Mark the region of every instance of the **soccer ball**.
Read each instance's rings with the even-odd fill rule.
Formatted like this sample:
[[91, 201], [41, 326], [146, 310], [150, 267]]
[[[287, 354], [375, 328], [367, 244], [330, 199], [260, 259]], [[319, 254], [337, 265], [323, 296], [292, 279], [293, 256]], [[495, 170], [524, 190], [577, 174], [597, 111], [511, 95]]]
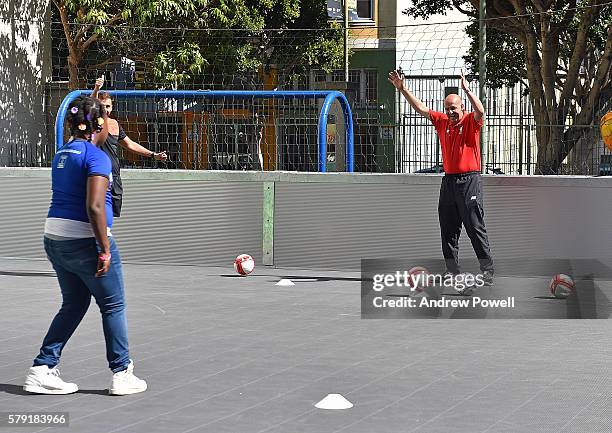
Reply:
[[575, 293], [575, 284], [573, 280], [570, 276], [563, 274], [556, 274], [551, 280], [549, 286], [550, 291], [555, 297], [560, 299], [564, 299]]
[[234, 268], [237, 273], [241, 275], [245, 276], [251, 273], [254, 269], [255, 264], [253, 259], [250, 255], [246, 254], [238, 255], [234, 261]]
[[428, 270], [423, 267], [417, 266], [412, 268], [408, 272], [408, 282], [415, 296], [416, 295], [422, 293], [427, 285], [426, 281], [428, 273]]
[[603, 116], [600, 121], [600, 129], [602, 138], [607, 148], [612, 151], [612, 110]]

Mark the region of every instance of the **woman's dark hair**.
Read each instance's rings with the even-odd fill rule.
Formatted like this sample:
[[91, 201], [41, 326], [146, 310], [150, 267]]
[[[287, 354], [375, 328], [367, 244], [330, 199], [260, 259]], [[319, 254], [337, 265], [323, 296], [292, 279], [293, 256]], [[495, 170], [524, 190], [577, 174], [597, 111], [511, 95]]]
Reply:
[[80, 96], [71, 102], [68, 108], [67, 119], [70, 127], [71, 135], [76, 136], [82, 136], [86, 134], [90, 134], [101, 131], [103, 126], [103, 120], [106, 113], [104, 108], [98, 99], [86, 96]]

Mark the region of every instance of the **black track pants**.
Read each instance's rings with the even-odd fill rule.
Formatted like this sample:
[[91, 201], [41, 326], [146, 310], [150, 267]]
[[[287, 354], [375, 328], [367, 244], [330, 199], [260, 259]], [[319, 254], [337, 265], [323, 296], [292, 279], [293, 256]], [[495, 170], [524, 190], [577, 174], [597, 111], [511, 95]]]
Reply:
[[442, 249], [446, 264], [447, 270], [455, 273], [459, 272], [458, 255], [459, 237], [463, 223], [480, 264], [481, 271], [488, 270], [493, 272], [493, 264], [484, 219], [482, 188], [482, 179], [479, 172], [472, 172], [458, 175], [444, 175], [441, 185], [438, 210], [441, 233]]

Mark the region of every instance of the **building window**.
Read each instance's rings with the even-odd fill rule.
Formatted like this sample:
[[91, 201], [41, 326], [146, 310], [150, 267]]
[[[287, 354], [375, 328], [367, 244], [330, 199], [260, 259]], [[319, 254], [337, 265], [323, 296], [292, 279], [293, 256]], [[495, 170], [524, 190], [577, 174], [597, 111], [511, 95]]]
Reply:
[[345, 79], [345, 71], [343, 70], [335, 70], [333, 71], [332, 72], [332, 81], [344, 81]]
[[373, 0], [357, 0], [357, 14], [359, 17], [359, 19], [368, 20], [374, 20], [373, 7]]
[[315, 73], [315, 78], [314, 76], [315, 82], [321, 82], [330, 81], [327, 74], [323, 71], [321, 70], [317, 70]]
[[365, 79], [365, 83], [364, 102], [369, 105], [373, 105], [377, 104], [378, 95], [377, 94], [377, 79], [378, 77], [377, 70], [364, 70]]
[[360, 81], [361, 71], [357, 70], [349, 70], [349, 82], [352, 83], [359, 83]]
[[[359, 106], [366, 106], [377, 105], [378, 95], [378, 71], [375, 69], [351, 69], [349, 72], [349, 78], [348, 82], [356, 84], [356, 98], [355, 103]], [[320, 69], [311, 73], [311, 78], [314, 82], [335, 81], [344, 81], [344, 70], [335, 70], [330, 73], [326, 73]]]

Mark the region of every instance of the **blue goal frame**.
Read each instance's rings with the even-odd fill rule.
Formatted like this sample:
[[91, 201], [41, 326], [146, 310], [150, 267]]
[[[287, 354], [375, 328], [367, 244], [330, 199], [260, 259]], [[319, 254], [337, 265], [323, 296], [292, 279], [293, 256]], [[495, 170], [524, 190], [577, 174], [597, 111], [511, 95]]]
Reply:
[[[346, 96], [338, 91], [226, 91], [208, 90], [198, 91], [178, 90], [174, 91], [164, 90], [112, 90], [105, 92], [114, 97], [131, 98], [149, 97], [154, 98], [178, 98], [182, 97], [201, 98], [223, 98], [236, 97], [243, 98], [252, 97], [256, 98], [299, 99], [310, 99], [325, 98], [319, 115], [318, 130], [318, 160], [319, 172], [326, 172], [327, 148], [327, 122], [330, 109], [335, 99], [340, 103], [344, 116], [346, 135], [346, 164], [347, 172], [354, 172], [354, 132], [352, 112]], [[62, 102], [58, 110], [55, 127], [56, 148], [62, 147], [63, 143], [65, 117], [69, 104], [80, 95], [91, 96], [91, 90], [76, 90], [69, 93]]]

